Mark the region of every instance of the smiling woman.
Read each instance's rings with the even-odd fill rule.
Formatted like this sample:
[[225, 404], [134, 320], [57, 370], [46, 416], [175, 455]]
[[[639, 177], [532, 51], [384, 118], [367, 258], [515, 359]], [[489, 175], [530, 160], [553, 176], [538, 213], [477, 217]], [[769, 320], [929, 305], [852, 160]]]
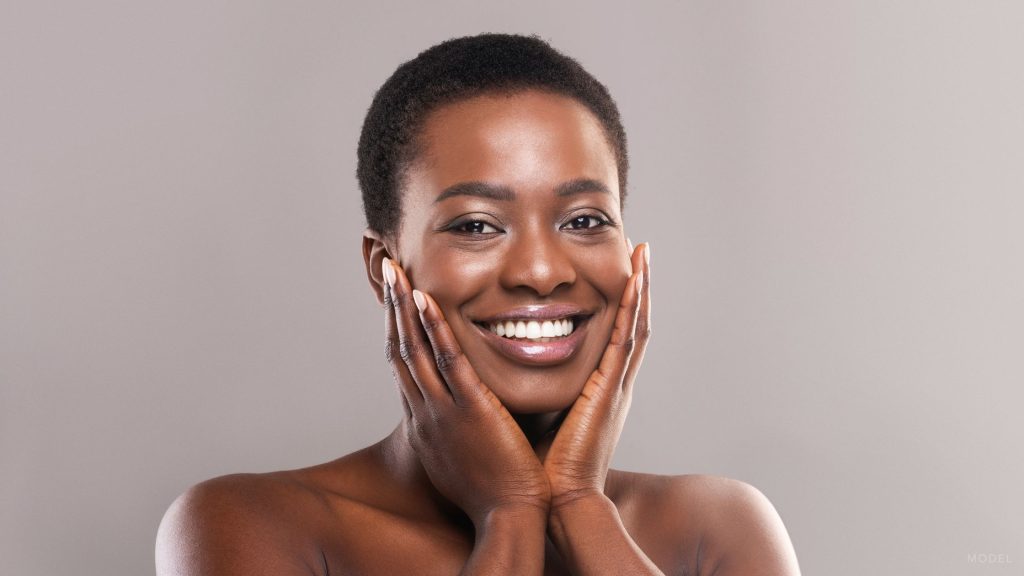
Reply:
[[[453, 332], [479, 376], [513, 414], [556, 414], [571, 404], [603, 353], [624, 286], [631, 273], [628, 249], [622, 227], [615, 157], [595, 116], [574, 99], [531, 89], [509, 94], [481, 95], [446, 106], [430, 115], [421, 129], [421, 154], [407, 170], [399, 245], [389, 250], [387, 240], [371, 233], [366, 240], [371, 271], [376, 269], [375, 255], [400, 253], [402, 266], [416, 286], [436, 298]], [[574, 331], [543, 342], [543, 322], [572, 324]], [[487, 324], [503, 322], [505, 335], [492, 334]]]
[[217, 478], [190, 489], [168, 509], [157, 539], [158, 574], [721, 574], [798, 574], [797, 563], [785, 529], [770, 503], [755, 489], [738, 481], [706, 476], [662, 476], [611, 470], [608, 466], [625, 420], [650, 331], [650, 246], [632, 246], [624, 233], [622, 210], [627, 168], [624, 131], [608, 91], [576, 63], [535, 37], [484, 35], [444, 42], [403, 65], [379, 91], [368, 113], [360, 145], [359, 172], [368, 224], [362, 247], [369, 285], [384, 308], [385, 354], [397, 382], [405, 416], [392, 433], [378, 444], [328, 463], [300, 470]]

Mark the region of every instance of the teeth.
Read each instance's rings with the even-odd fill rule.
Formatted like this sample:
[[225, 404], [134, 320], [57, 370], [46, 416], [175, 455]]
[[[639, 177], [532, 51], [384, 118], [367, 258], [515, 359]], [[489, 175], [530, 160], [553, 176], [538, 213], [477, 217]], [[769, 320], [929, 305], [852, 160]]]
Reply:
[[[534, 321], [529, 321], [526, 325], [526, 337], [529, 339], [535, 339], [541, 337], [541, 326], [538, 322]], [[517, 332], [518, 335], [518, 329]]]
[[541, 336], [546, 337], [555, 337], [556, 335], [553, 323], [550, 321], [545, 321], [540, 325], [540, 330]]
[[567, 319], [538, 321], [532, 320], [509, 321], [489, 323], [488, 329], [500, 337], [536, 340], [543, 338], [556, 338], [570, 335], [574, 329], [573, 320]]

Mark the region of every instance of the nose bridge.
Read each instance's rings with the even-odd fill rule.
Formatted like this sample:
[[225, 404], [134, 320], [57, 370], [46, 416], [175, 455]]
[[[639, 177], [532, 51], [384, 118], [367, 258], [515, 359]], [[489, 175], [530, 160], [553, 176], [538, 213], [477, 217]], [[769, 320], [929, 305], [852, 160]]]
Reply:
[[536, 225], [520, 231], [512, 241], [509, 246], [502, 272], [502, 281], [507, 288], [526, 287], [542, 296], [550, 295], [559, 285], [574, 282], [576, 277], [575, 269], [558, 230], [554, 230], [542, 225]]

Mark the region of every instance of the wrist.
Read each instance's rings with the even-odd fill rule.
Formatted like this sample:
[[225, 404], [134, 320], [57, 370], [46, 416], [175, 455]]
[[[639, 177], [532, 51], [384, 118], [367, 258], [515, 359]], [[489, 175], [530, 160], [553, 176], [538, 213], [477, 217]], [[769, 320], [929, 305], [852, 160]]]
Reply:
[[509, 527], [523, 527], [537, 525], [545, 528], [551, 507], [546, 503], [535, 503], [518, 502], [495, 506], [471, 519], [477, 530], [484, 531], [502, 530]]
[[610, 499], [606, 496], [602, 490], [595, 488], [589, 488], [585, 489], [578, 489], [565, 491], [552, 495], [550, 510], [552, 516], [568, 513], [584, 508], [591, 508], [610, 505], [613, 509], [614, 506]]
[[553, 501], [549, 514], [547, 527], [557, 544], [565, 534], [568, 525], [588, 525], [597, 519], [610, 518], [619, 519], [618, 510], [614, 503], [604, 494], [600, 492], [587, 492], [568, 495]]
[[534, 505], [518, 503], [494, 507], [473, 520], [475, 532], [472, 552], [460, 574], [464, 576], [483, 574], [539, 574], [543, 572], [547, 514], [546, 510]]
[[602, 493], [589, 493], [561, 502], [557, 507], [553, 507], [548, 523], [548, 536], [556, 551], [565, 560], [570, 571], [575, 574], [612, 575], [662, 574], [657, 567], [642, 551], [627, 531], [615, 503]]

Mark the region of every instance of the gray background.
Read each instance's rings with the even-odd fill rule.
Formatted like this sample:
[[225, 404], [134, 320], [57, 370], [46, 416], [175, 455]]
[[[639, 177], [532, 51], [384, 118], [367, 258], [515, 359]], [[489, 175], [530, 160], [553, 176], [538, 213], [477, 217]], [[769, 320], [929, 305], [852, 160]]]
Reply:
[[[218, 474], [297, 467], [324, 461], [371, 443], [389, 432], [401, 413], [382, 355], [380, 314], [366, 286], [358, 249], [362, 223], [354, 172], [357, 132], [374, 90], [398, 64], [444, 38], [483, 31], [535, 32], [576, 57], [610, 87], [625, 115], [633, 166], [626, 226], [633, 240], [653, 243], [655, 334], [615, 462], [619, 467], [666, 473], [713, 473], [747, 480], [770, 496], [786, 522], [806, 574], [1019, 574], [1024, 564], [1024, 464], [1022, 445], [1024, 201], [1024, 6], [1012, 1], [834, 1], [586, 3], [368, 2], [2, 2], [0, 22], [0, 574], [151, 574], [155, 527], [171, 500], [191, 484]], [[1012, 564], [984, 564], [971, 554], [1005, 554]]]

